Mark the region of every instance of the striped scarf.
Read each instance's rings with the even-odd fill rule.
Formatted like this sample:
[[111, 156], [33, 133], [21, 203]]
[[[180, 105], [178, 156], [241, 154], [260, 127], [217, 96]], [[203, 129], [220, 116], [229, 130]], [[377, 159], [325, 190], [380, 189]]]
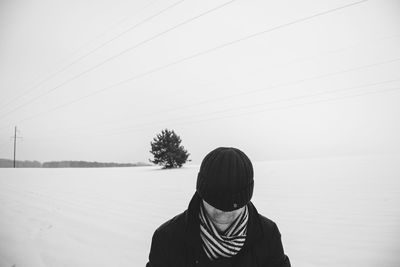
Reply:
[[231, 257], [235, 255], [240, 251], [243, 246], [245, 242], [247, 230], [248, 214], [248, 209], [246, 205], [244, 210], [232, 224], [223, 232], [219, 233], [211, 221], [206, 214], [205, 208], [201, 202], [199, 215], [200, 221], [200, 234], [202, 241], [203, 248], [206, 254], [210, 260], [215, 260], [221, 257]]

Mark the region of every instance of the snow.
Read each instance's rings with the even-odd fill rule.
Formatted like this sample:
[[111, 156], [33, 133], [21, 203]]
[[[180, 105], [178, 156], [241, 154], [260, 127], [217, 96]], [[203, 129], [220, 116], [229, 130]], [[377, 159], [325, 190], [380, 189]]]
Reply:
[[[153, 232], [162, 223], [185, 209], [194, 192], [198, 165], [191, 165], [177, 170], [161, 170], [157, 167], [78, 169], [0, 169], [0, 266], [52, 266], [145, 266]], [[400, 266], [400, 178], [400, 156], [371, 156], [260, 162], [254, 163], [255, 175], [255, 189], [253, 201], [259, 212], [277, 223], [281, 232], [285, 251], [289, 256], [293, 266], [301, 267], [324, 266], [375, 266], [394, 267]]]

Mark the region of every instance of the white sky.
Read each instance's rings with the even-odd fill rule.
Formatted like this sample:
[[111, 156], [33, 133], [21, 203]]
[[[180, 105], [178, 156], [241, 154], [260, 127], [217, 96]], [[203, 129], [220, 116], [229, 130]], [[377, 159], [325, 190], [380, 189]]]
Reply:
[[[129, 162], [148, 161], [151, 139], [164, 128], [174, 129], [181, 137], [194, 162], [200, 162], [206, 153], [218, 146], [234, 146], [243, 150], [254, 160], [400, 152], [400, 48], [400, 2], [371, 0], [348, 6], [358, 1], [192, 1], [118, 1], [0, 0], [0, 158], [12, 158], [13, 148], [11, 137], [16, 124], [23, 139], [18, 141], [17, 158], [23, 160], [76, 160]], [[186, 23], [182, 23], [218, 6], [222, 6]], [[174, 4], [178, 3], [164, 12], [159, 12]]]

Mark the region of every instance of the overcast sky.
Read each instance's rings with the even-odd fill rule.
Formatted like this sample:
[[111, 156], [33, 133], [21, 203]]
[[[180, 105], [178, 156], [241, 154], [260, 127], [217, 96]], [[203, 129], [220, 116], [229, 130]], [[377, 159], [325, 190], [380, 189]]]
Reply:
[[320, 1], [216, 1], [144, 1], [104, 0], [100, 1], [20, 0], [0, 0], [0, 158], [13, 158], [13, 127], [18, 126], [17, 157], [21, 160], [78, 160], [127, 162], [146, 161], [152, 156], [149, 152], [151, 139], [164, 128], [173, 129], [180, 135], [194, 163], [199, 163], [206, 153], [218, 146], [232, 146], [240, 148], [254, 160], [260, 160], [400, 152], [400, 3], [396, 1]]

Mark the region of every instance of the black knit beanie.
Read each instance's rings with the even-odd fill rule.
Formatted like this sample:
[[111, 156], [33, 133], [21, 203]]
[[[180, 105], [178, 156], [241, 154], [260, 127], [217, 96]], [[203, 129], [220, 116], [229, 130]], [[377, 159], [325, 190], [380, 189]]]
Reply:
[[227, 211], [235, 210], [244, 206], [251, 200], [253, 192], [254, 185], [252, 164], [248, 157], [240, 150], [235, 148], [219, 147], [206, 155], [201, 164], [197, 180], [196, 189], [201, 198], [214, 207], [220, 210]]

